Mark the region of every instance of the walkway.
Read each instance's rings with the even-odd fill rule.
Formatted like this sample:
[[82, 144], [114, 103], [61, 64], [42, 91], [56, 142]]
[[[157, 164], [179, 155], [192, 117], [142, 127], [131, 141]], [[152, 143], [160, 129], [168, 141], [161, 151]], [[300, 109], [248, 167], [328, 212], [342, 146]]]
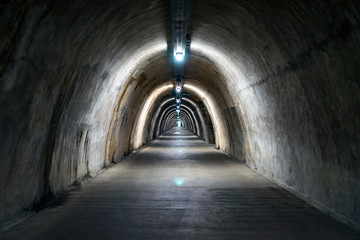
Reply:
[[94, 178], [64, 199], [28, 218], [20, 224], [12, 228], [0, 237], [2, 239], [128, 239], [194, 239], [198, 240], [205, 239], [277, 239], [307, 239], [360, 239], [360, 234], [324, 215], [298, 198], [261, 176], [200, 140], [193, 134], [180, 128], [173, 128], [150, 145]]

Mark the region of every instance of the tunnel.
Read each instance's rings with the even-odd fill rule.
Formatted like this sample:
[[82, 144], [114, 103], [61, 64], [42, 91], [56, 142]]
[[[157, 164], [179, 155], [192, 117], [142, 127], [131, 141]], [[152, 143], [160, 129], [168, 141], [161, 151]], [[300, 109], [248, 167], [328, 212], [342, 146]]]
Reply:
[[[219, 166], [219, 176], [215, 171], [210, 182], [216, 185], [227, 172], [220, 169], [227, 164], [233, 168], [244, 167], [248, 175], [257, 174], [297, 201], [303, 201], [305, 205], [342, 227], [349, 238], [334, 234], [334, 239], [358, 239], [360, 227], [360, 16], [360, 2], [355, 0], [269, 1], [161, 0], [103, 1], [99, 0], [63, 1], [8, 0], [0, 3], [0, 195], [0, 224], [4, 238], [15, 228], [32, 219], [34, 210], [39, 215], [52, 199], [67, 199], [62, 195], [76, 192], [71, 189], [84, 187], [118, 168], [131, 162], [142, 166], [144, 160], [133, 161], [157, 148], [167, 159], [182, 158], [174, 147], [180, 139], [188, 148], [184, 154], [196, 162], [206, 158], [205, 145], [220, 160], [209, 163]], [[180, 64], [174, 51], [174, 31], [180, 28], [177, 24], [186, 24], [185, 41]], [[174, 10], [186, 12], [186, 21], [174, 21]], [[229, 239], [212, 234], [202, 235], [197, 239]], [[241, 202], [239, 193], [231, 204], [239, 208]], [[238, 186], [230, 184], [232, 190], [226, 196], [237, 193]], [[188, 238], [180, 234], [179, 239], [195, 239], [196, 233]], [[112, 175], [115, 179], [123, 177], [120, 171]], [[176, 86], [181, 86], [181, 100], [176, 91]], [[229, 170], [229, 174], [245, 176], [241, 171], [237, 173]], [[186, 9], [176, 8], [175, 3], [184, 5]], [[285, 234], [283, 239], [311, 239], [307, 238], [287, 238]], [[169, 145], [161, 145], [163, 141], [169, 141]], [[249, 237], [243, 239], [266, 239]]]

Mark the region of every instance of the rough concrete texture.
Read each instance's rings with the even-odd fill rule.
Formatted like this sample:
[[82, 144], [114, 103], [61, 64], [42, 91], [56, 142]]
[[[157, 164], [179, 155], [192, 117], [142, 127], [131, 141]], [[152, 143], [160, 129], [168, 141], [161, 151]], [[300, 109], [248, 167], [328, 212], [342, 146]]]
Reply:
[[215, 149], [202, 141], [192, 133], [181, 128], [173, 128], [149, 146], [136, 153], [75, 190], [40, 212], [26, 219], [22, 223], [0, 235], [0, 239], [131, 239], [241, 239], [254, 240], [271, 239], [275, 240], [304, 239], [330, 240], [347, 239], [360, 239], [359, 233], [327, 216], [297, 197], [258, 174], [239, 162]]
[[[245, 159], [248, 165], [354, 226], [360, 227], [360, 138], [360, 113], [359, 65], [360, 59], [359, 2], [350, 0], [334, 1], [317, 0], [311, 1], [232, 1], [198, 0], [193, 2], [190, 28], [192, 41], [184, 71], [186, 84], [198, 87], [204, 94], [188, 89], [189, 97], [196, 105], [183, 101], [190, 110], [184, 111], [185, 126], [209, 142], [215, 141], [220, 149], [239, 159]], [[172, 126], [173, 112], [164, 113], [166, 106], [159, 110], [155, 107], [173, 96], [172, 90], [163, 91], [150, 103], [145, 120], [141, 119], [141, 112], [149, 97], [161, 87], [173, 83], [173, 73], [170, 42], [171, 30], [169, 1], [162, 0], [102, 1], [89, 0], [75, 1], [15, 1], [1, 2], [0, 27], [1, 66], [0, 72], [0, 222], [10, 218], [25, 208], [30, 208], [44, 197], [62, 190], [89, 175], [93, 174], [144, 144]], [[140, 135], [138, 127], [140, 121], [145, 121]]]

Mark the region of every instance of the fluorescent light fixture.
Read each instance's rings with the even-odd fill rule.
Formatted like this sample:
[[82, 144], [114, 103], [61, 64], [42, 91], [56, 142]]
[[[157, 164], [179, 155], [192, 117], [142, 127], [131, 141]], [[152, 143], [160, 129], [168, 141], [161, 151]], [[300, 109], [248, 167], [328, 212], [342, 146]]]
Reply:
[[181, 111], [178, 109], [175, 111], [178, 113]]
[[179, 107], [181, 106], [177, 106], [177, 109], [181, 108]]
[[177, 86], [176, 88], [176, 92], [180, 93], [181, 91], [181, 86]]
[[175, 100], [177, 101], [175, 102], [180, 103], [180, 99], [179, 98]]
[[177, 51], [175, 54], [175, 59], [180, 62], [184, 59], [184, 52], [180, 51]]

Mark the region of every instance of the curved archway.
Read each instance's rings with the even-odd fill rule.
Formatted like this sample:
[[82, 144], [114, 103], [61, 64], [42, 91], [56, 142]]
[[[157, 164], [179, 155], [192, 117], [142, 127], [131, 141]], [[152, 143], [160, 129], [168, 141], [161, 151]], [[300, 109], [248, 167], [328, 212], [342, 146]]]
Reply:
[[[226, 4], [215, 0], [194, 0], [190, 34], [191, 43], [184, 67], [184, 84], [198, 88], [188, 89], [199, 111], [187, 115], [187, 126], [192, 127], [191, 119], [197, 119], [199, 127], [193, 127], [204, 138], [211, 138], [210, 121], [213, 126], [217, 144], [222, 150], [238, 159], [245, 159], [249, 166], [268, 177], [286, 186], [305, 198], [309, 198], [359, 226], [360, 206], [359, 186], [358, 135], [360, 124], [358, 120], [359, 88], [359, 28], [358, 6], [352, 1], [259, 1], [230, 1]], [[51, 1], [5, 1], [0, 19], [3, 24], [3, 34], [0, 43], [2, 53], [0, 73], [0, 157], [0, 187], [4, 203], [12, 204], [0, 206], [0, 220], [12, 215], [51, 194], [60, 191], [116, 161], [161, 133], [158, 121], [164, 117], [162, 109], [156, 112], [158, 102], [175, 96], [172, 89], [160, 94], [142, 115], [142, 109], [156, 89], [165, 84], [173, 84], [173, 52], [169, 54], [171, 21], [169, 1]], [[136, 123], [145, 118], [145, 125]], [[198, 101], [203, 96], [207, 101]]]

